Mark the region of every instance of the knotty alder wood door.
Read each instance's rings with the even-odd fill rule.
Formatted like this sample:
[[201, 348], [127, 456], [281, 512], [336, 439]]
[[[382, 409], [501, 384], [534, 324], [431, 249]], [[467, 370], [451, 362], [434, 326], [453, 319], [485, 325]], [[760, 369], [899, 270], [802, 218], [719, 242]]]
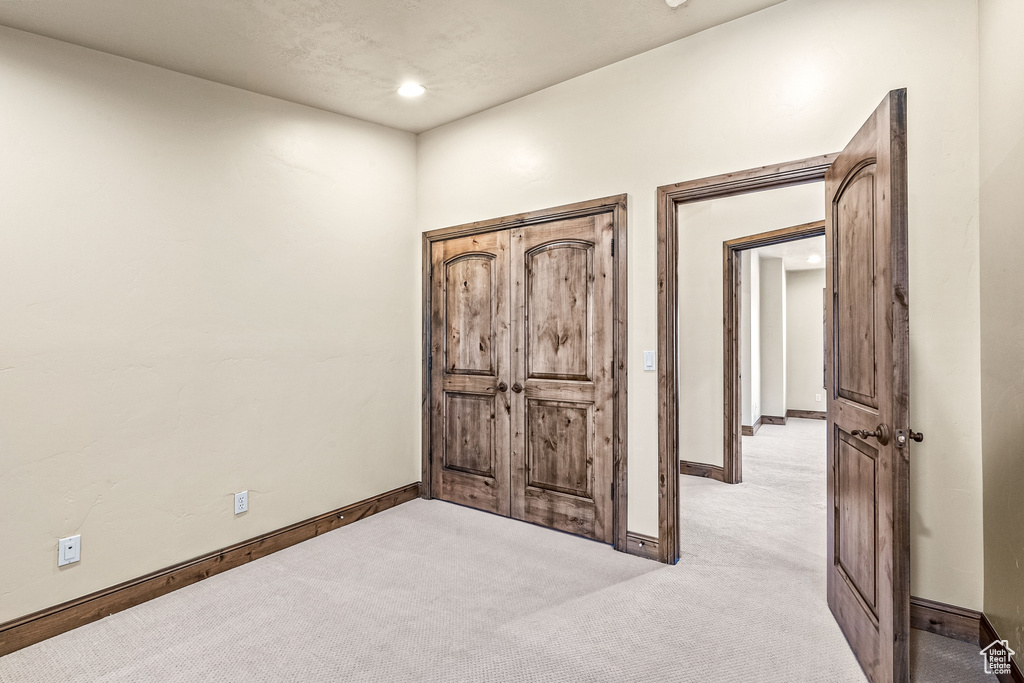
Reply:
[[510, 479], [509, 456], [510, 409], [507, 380], [510, 374], [509, 299], [509, 232], [503, 231], [441, 241], [432, 246], [432, 347], [430, 361], [432, 399], [432, 484], [436, 497], [508, 516], [510, 501]]
[[612, 535], [613, 350], [612, 345], [612, 221], [610, 213], [512, 230], [512, 366], [513, 370], [512, 423], [512, 517], [611, 543]]
[[826, 172], [826, 237], [828, 245], [826, 314], [828, 417], [828, 603], [864, 670], [872, 683], [909, 682], [909, 337], [908, 314], [906, 132], [906, 90], [891, 92]]
[[435, 242], [431, 254], [431, 483], [435, 497], [608, 542], [613, 542], [612, 487], [614, 395], [612, 213], [604, 213]]

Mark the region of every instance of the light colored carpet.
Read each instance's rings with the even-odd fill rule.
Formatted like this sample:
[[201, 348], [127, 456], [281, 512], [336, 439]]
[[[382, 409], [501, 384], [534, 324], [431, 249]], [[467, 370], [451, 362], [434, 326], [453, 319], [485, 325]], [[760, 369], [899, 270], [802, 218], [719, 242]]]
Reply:
[[788, 428], [765, 426], [756, 437], [744, 439], [746, 483], [734, 487], [692, 477], [683, 477], [683, 559], [674, 568], [622, 554], [590, 541], [436, 501], [417, 500], [0, 659], [0, 682], [69, 680], [102, 681], [634, 681], [841, 682], [865, 679], [826, 606], [824, 595], [824, 423], [792, 420]]

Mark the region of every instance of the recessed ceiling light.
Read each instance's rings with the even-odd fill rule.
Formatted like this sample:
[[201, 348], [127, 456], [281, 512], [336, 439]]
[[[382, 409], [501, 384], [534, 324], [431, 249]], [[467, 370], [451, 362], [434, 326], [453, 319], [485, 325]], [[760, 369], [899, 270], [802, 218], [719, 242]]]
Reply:
[[420, 96], [424, 94], [426, 89], [424, 86], [416, 83], [406, 83], [398, 88], [397, 93], [402, 96], [411, 98]]
[[667, 5], [671, 8], [676, 8], [684, 4], [688, 0], [665, 0]]
[[816, 264], [822, 262], [822, 257], [817, 254], [813, 254], [806, 258], [807, 263]]

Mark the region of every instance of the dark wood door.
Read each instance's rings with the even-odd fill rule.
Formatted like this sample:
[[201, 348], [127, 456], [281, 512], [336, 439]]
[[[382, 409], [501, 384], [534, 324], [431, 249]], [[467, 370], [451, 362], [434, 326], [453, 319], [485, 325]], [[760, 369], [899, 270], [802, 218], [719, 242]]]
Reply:
[[613, 335], [613, 274], [611, 213], [564, 220], [511, 231], [512, 392], [511, 397], [512, 456], [511, 513], [515, 518], [612, 543]]
[[891, 91], [826, 173], [828, 264], [827, 328], [828, 454], [828, 549], [827, 601], [869, 680], [875, 683], [909, 681], [909, 356], [907, 228], [906, 90]]
[[431, 349], [431, 484], [435, 497], [508, 516], [510, 501], [510, 409], [507, 380], [510, 375], [509, 298], [509, 235], [508, 230], [437, 242], [432, 246]]

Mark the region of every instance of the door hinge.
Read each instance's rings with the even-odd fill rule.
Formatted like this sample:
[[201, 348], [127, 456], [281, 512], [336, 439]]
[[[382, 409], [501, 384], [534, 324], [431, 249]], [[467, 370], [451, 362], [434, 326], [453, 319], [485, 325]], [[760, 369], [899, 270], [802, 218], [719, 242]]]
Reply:
[[611, 255], [614, 256], [615, 254], [615, 238], [611, 239]]

